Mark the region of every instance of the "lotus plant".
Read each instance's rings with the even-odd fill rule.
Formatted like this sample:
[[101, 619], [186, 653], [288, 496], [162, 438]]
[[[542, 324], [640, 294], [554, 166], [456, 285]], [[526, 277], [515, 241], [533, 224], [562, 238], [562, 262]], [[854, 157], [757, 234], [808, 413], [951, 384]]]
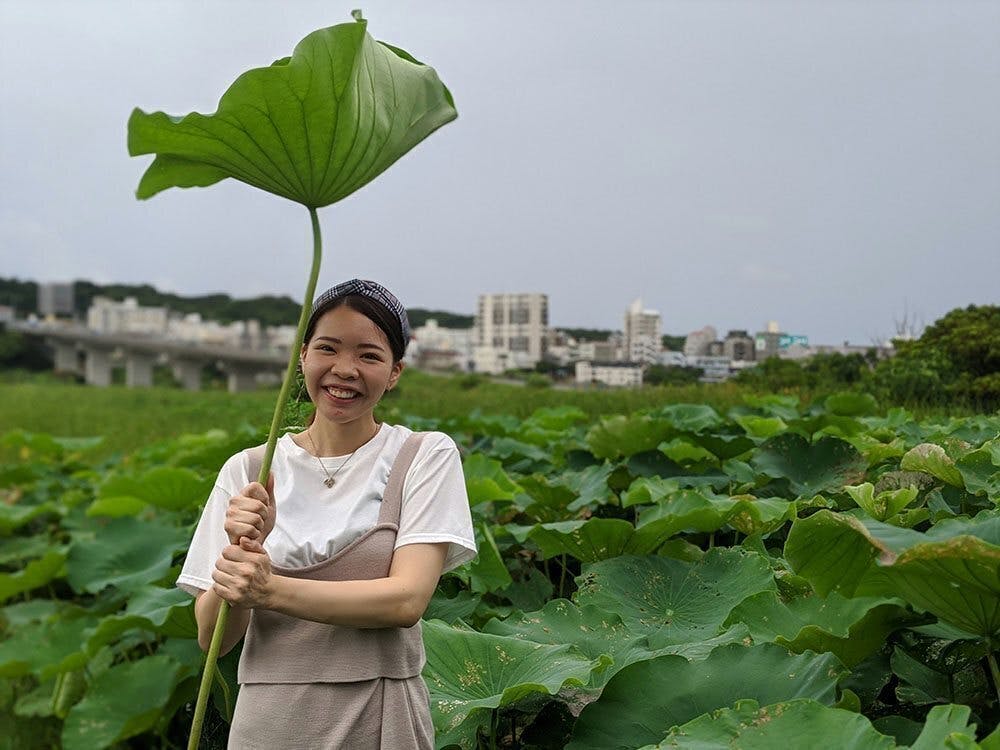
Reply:
[[[206, 187], [229, 177], [304, 205], [309, 213], [313, 234], [313, 255], [295, 342], [291, 349], [286, 374], [274, 410], [259, 480], [263, 484], [269, 473], [284, 405], [287, 399], [318, 276], [322, 254], [321, 230], [316, 210], [341, 200], [368, 183], [432, 132], [457, 117], [452, 96], [433, 70], [397, 47], [372, 39], [360, 11], [353, 11], [354, 21], [315, 31], [298, 43], [291, 56], [241, 74], [221, 97], [215, 114], [191, 113], [182, 117], [134, 110], [128, 122], [128, 149], [131, 156], [156, 155], [142, 177], [136, 195], [143, 200], [171, 187]], [[206, 659], [188, 748], [197, 747], [229, 608], [223, 602]]]

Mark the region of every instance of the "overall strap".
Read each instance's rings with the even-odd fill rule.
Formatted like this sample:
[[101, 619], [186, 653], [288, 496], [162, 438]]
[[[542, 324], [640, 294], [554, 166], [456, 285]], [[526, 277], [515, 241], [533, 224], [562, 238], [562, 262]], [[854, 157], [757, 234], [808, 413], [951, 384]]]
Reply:
[[407, 438], [396, 457], [390, 469], [388, 480], [383, 496], [378, 522], [379, 524], [388, 523], [398, 525], [400, 516], [403, 484], [409, 469], [425, 434], [420, 432], [414, 432]]

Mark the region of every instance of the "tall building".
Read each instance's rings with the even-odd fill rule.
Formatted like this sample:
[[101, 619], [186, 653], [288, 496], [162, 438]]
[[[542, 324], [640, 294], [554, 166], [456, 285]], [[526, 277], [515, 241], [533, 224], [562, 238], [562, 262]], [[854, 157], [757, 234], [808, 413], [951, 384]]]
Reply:
[[38, 314], [43, 317], [56, 316], [71, 316], [75, 313], [74, 304], [74, 285], [70, 283], [39, 283], [37, 290], [37, 302]]
[[717, 330], [713, 327], [709, 325], [697, 331], [689, 333], [684, 343], [683, 352], [686, 357], [690, 358], [700, 356], [706, 356], [709, 354], [712, 342], [716, 341], [717, 337]]
[[92, 301], [87, 316], [87, 327], [95, 331], [111, 334], [122, 333], [153, 334], [163, 335], [168, 331], [168, 310], [164, 307], [148, 307], [140, 306], [135, 297], [127, 297], [121, 303], [102, 296], [95, 296]]
[[475, 351], [474, 356], [476, 370], [497, 373], [510, 369], [531, 368], [546, 355], [546, 336], [548, 325], [548, 299], [546, 294], [536, 293], [480, 295], [475, 320]]
[[658, 362], [662, 348], [662, 318], [657, 311], [643, 309], [641, 299], [636, 299], [626, 310], [624, 323], [625, 350], [628, 361], [654, 363]]
[[723, 355], [727, 357], [732, 361], [753, 361], [755, 353], [755, 343], [746, 330], [730, 330], [727, 334], [723, 342]]

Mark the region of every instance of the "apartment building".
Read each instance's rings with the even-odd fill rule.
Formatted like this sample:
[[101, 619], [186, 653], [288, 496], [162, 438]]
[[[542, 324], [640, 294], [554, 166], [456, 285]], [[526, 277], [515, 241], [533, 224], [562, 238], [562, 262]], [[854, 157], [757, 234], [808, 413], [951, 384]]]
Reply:
[[517, 293], [513, 294], [485, 294], [479, 296], [474, 328], [475, 332], [474, 364], [477, 371], [495, 373], [500, 373], [507, 369], [531, 368], [545, 356], [548, 324], [548, 296], [541, 293]]
[[626, 310], [624, 321], [624, 328], [625, 350], [627, 359], [632, 362], [655, 363], [659, 360], [660, 353], [662, 349], [662, 318], [658, 311], [643, 309], [642, 299], [635, 299]]

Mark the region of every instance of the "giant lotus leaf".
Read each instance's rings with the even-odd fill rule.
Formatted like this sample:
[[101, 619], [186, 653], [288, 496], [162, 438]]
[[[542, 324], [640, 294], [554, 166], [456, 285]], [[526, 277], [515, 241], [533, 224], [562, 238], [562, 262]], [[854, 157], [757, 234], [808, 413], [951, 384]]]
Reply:
[[452, 97], [435, 72], [400, 49], [373, 39], [367, 32], [367, 22], [356, 13], [355, 21], [315, 31], [296, 45], [292, 55], [267, 67], [253, 69], [239, 76], [221, 98], [214, 114], [191, 113], [181, 118], [134, 109], [128, 124], [129, 155], [156, 154], [155, 159], [142, 177], [136, 195], [145, 199], [171, 187], [209, 186], [230, 177], [314, 209], [337, 202], [372, 180], [428, 135], [457, 116]]

